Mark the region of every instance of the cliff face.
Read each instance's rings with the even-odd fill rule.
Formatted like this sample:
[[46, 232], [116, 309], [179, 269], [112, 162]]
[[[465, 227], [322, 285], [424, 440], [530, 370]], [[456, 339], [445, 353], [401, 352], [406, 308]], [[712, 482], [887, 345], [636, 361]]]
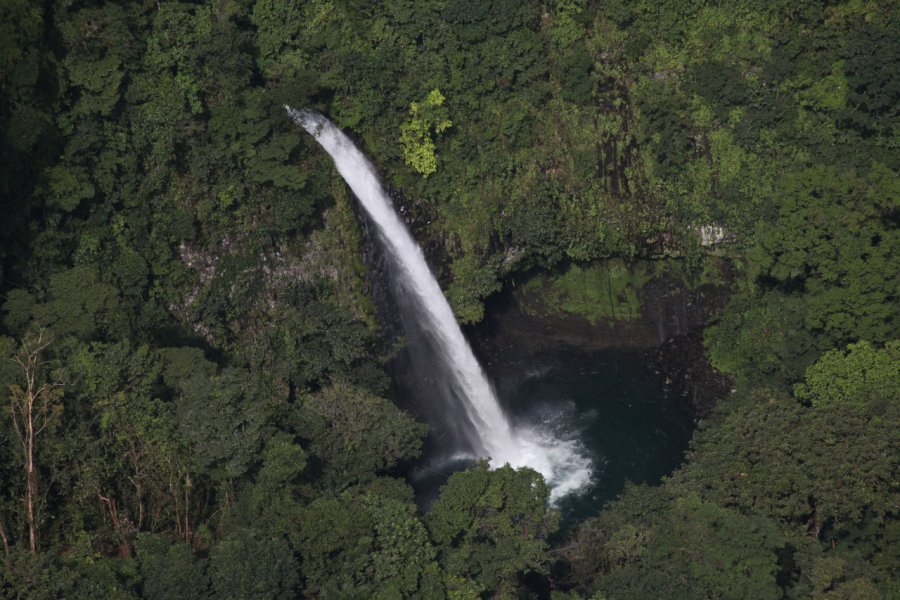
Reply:
[[729, 381], [710, 367], [704, 356], [702, 341], [702, 328], [719, 314], [728, 299], [730, 272], [727, 264], [711, 257], [702, 268], [689, 269], [683, 261], [673, 259], [627, 263], [618, 258], [581, 266], [571, 265], [556, 273], [539, 273], [518, 282], [487, 302], [485, 320], [469, 332], [476, 350], [492, 374], [506, 374], [536, 365], [572, 360], [584, 361], [611, 352], [626, 352], [653, 365], [667, 387], [667, 396], [679, 402], [695, 420], [703, 417], [730, 388]]
[[610, 259], [583, 266], [571, 265], [556, 274], [539, 273], [519, 282], [489, 302], [485, 324], [478, 329], [516, 341], [530, 352], [566, 344], [586, 351], [613, 348], [653, 349], [676, 337], [685, 335], [702, 327], [720, 312], [728, 298], [728, 264], [712, 259], [701, 269], [690, 269], [680, 260], [635, 261], [629, 264], [620, 259]]

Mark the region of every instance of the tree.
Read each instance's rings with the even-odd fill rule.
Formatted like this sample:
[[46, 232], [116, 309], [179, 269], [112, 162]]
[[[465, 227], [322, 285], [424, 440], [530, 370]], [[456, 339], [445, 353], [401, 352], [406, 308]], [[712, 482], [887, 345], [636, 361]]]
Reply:
[[296, 558], [286, 540], [276, 535], [266, 534], [254, 529], [244, 527], [230, 532], [211, 548], [209, 570], [215, 597], [230, 600], [269, 600], [275, 598], [290, 598], [296, 596], [296, 588], [299, 583], [299, 570]]
[[837, 349], [827, 352], [813, 365], [806, 370], [805, 382], [795, 385], [794, 392], [797, 398], [808, 401], [815, 407], [839, 406], [847, 404], [857, 405], [875, 410], [900, 403], [900, 341], [889, 341], [883, 349], [877, 349], [865, 341], [847, 345], [846, 352]]
[[453, 124], [449, 118], [447, 109], [443, 107], [445, 98], [438, 89], [434, 89], [428, 94], [423, 102], [412, 102], [409, 110], [410, 120], [402, 124], [400, 141], [406, 163], [416, 171], [426, 178], [437, 170], [437, 159], [435, 153], [435, 147], [432, 137], [432, 131], [436, 134], [441, 134]]
[[392, 403], [361, 388], [341, 383], [305, 397], [297, 412], [297, 434], [309, 441], [308, 452], [321, 463], [321, 484], [340, 487], [361, 482], [392, 469], [400, 463], [418, 457], [426, 427], [401, 411]]
[[264, 388], [256, 386], [247, 372], [239, 369], [229, 369], [211, 377], [198, 373], [194, 374], [181, 382], [175, 405], [178, 432], [190, 451], [192, 467], [221, 482], [239, 478], [246, 473], [257, 460], [257, 454], [262, 446], [263, 428], [271, 414], [274, 399], [266, 397]]
[[678, 599], [705, 598], [781, 598], [781, 593], [776, 577], [780, 569], [778, 552], [786, 542], [774, 522], [758, 515], [748, 516], [701, 499], [695, 492], [689, 492], [683, 496], [672, 496], [673, 490], [665, 484], [661, 487], [631, 486], [596, 518], [588, 519], [578, 525], [562, 552], [567, 559], [568, 578], [579, 592], [593, 593], [598, 590], [616, 598], [669, 598]]
[[802, 324], [807, 305], [804, 297], [775, 291], [742, 291], [734, 294], [720, 319], [704, 330], [704, 339], [711, 364], [719, 370], [732, 375], [743, 382], [764, 386], [781, 387], [798, 380], [806, 367], [814, 361], [819, 350], [816, 337]]
[[748, 282], [732, 299], [720, 322], [707, 330], [705, 336], [714, 366], [739, 377], [759, 382], [774, 376], [779, 382], [796, 383], [821, 352], [861, 339], [882, 344], [896, 337], [899, 329], [893, 302], [898, 292], [896, 273], [900, 268], [900, 260], [892, 250], [898, 242], [897, 228], [890, 225], [897, 209], [891, 202], [900, 194], [896, 177], [884, 164], [874, 163], [866, 172], [822, 165], [783, 174], [780, 187], [781, 199], [774, 222], [760, 221], [745, 257]]
[[28, 551], [21, 552], [13, 552], [13, 557], [7, 569], [0, 569], [0, 597], [5, 599], [54, 600], [65, 598], [69, 600], [93, 600], [100, 598], [111, 600], [138, 600], [119, 577], [114, 564], [109, 561], [97, 560], [96, 556], [68, 556], [64, 558], [49, 552], [41, 552], [33, 556]]
[[68, 475], [68, 510], [100, 524], [95, 532], [96, 544], [118, 549], [119, 556], [130, 556], [135, 534], [148, 531], [163, 531], [173, 525], [180, 532], [185, 523], [180, 515], [186, 494], [181, 485], [189, 461], [179, 435], [170, 391], [162, 383], [169, 383], [171, 371], [177, 371], [165, 364], [172, 359], [183, 361], [177, 366], [184, 370], [201, 371], [204, 365], [190, 362], [190, 349], [168, 349], [158, 352], [145, 345], [135, 347], [124, 341], [116, 343], [93, 342], [75, 348], [60, 367], [66, 378], [69, 397], [65, 417], [70, 423], [66, 437], [68, 472], [77, 471], [77, 476]]
[[699, 490], [703, 499], [740, 512], [767, 515], [791, 530], [804, 533], [828, 543], [844, 543], [859, 529], [880, 524], [893, 513], [891, 483], [896, 477], [899, 462], [891, 448], [898, 423], [897, 404], [874, 415], [863, 402], [852, 400], [820, 407], [805, 407], [795, 399], [780, 393], [760, 391], [738, 397], [725, 415], [704, 427], [694, 437], [687, 466], [674, 475], [670, 485], [684, 493], [690, 490]]
[[[675, 500], [658, 519], [657, 524], [645, 531], [640, 551], [633, 550], [600, 579], [602, 589], [616, 597], [637, 599], [654, 597], [675, 599], [708, 598], [733, 599], [753, 598], [777, 600], [782, 594], [775, 577], [779, 570], [777, 552], [785, 543], [774, 523], [762, 517], [748, 517], [701, 500], [694, 495]], [[617, 544], [623, 532], [620, 528], [611, 538], [609, 545]]]
[[166, 600], [176, 598], [180, 600], [204, 600], [209, 598], [210, 581], [207, 574], [208, 560], [194, 556], [189, 545], [183, 542], [170, 543], [164, 536], [144, 533], [138, 536], [135, 543], [137, 560], [142, 581], [141, 596], [149, 600]]
[[305, 594], [314, 597], [378, 598], [386, 600], [396, 598], [444, 598], [441, 574], [435, 559], [435, 550], [412, 501], [412, 489], [400, 480], [379, 478], [362, 485], [351, 487], [338, 494], [324, 494], [301, 508], [295, 522], [296, 532], [290, 537], [303, 557], [301, 569], [305, 582]]
[[559, 514], [548, 506], [549, 488], [538, 473], [525, 467], [516, 470], [507, 465], [495, 470], [490, 470], [486, 461], [480, 461], [465, 471], [452, 475], [426, 516], [426, 523], [437, 548], [439, 561], [449, 575], [475, 581], [482, 592], [510, 596], [514, 595], [524, 576], [530, 572], [546, 573], [547, 567], [544, 553], [547, 548], [547, 538], [558, 528]]
[[19, 446], [25, 480], [25, 493], [24, 504], [30, 553], [36, 554], [39, 548], [39, 533], [45, 499], [41, 496], [40, 468], [37, 462], [38, 447], [44, 433], [52, 429], [58, 422], [63, 407], [59, 401], [63, 394], [62, 383], [48, 379], [47, 367], [49, 363], [43, 358], [52, 341], [48, 333], [39, 328], [36, 333], [22, 340], [17, 352], [10, 358], [19, 368], [19, 382], [10, 386], [8, 411]]

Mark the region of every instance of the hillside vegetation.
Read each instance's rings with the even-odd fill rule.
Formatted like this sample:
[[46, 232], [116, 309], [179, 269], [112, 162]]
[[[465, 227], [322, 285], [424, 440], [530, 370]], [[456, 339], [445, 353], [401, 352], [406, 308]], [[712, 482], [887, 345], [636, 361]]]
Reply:
[[[900, 9], [890, 1], [493, 0], [226, 0], [194, 1], [0, 0], [0, 542], [0, 598], [223, 599], [310, 598], [747, 598], [884, 599], [900, 597], [898, 272]], [[562, 540], [547, 487], [536, 472], [478, 465], [453, 476], [428, 512], [418, 510], [400, 469], [420, 455], [424, 427], [395, 407], [363, 257], [364, 244], [351, 197], [323, 151], [285, 116], [283, 104], [320, 109], [358, 141], [394, 190], [462, 322], [480, 322], [486, 299], [517, 274], [560, 266], [569, 275], [548, 284], [553, 302], [596, 319], [616, 310], [635, 313], [634, 299], [600, 299], [600, 291], [629, 290], [626, 279], [588, 285], [592, 262], [674, 257], [697, 269], [713, 251], [734, 269], [734, 293], [722, 316], [704, 331], [709, 360], [735, 380], [735, 390], [697, 430], [684, 466], [658, 486], [633, 486]], [[700, 229], [723, 232], [721, 243], [705, 245]]]

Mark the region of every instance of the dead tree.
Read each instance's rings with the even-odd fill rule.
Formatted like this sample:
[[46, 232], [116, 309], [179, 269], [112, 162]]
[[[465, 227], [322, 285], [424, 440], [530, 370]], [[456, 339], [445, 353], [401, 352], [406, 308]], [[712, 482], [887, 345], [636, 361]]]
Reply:
[[9, 412], [20, 447], [25, 478], [25, 491], [24, 506], [29, 538], [29, 549], [33, 555], [39, 550], [39, 527], [42, 504], [39, 488], [40, 484], [36, 458], [38, 443], [43, 433], [58, 420], [62, 407], [58, 401], [62, 395], [61, 383], [47, 382], [46, 377], [47, 362], [43, 360], [43, 353], [50, 343], [49, 337], [44, 330], [38, 330], [37, 334], [21, 341], [18, 351], [11, 359], [20, 369], [20, 382], [10, 386]]

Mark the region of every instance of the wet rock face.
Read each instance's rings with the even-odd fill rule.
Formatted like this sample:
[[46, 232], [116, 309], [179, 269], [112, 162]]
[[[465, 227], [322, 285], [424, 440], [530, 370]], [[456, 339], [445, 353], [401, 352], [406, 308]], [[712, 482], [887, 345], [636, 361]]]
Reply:
[[[703, 355], [702, 330], [723, 308], [728, 298], [727, 276], [716, 282], [693, 282], [680, 271], [657, 266], [619, 285], [614, 282], [601, 284], [599, 291], [560, 287], [559, 276], [538, 275], [543, 278], [538, 284], [528, 283], [506, 290], [487, 302], [485, 321], [468, 331], [477, 353], [491, 373], [520, 371], [522, 366], [544, 361], [584, 360], [592, 354], [618, 350], [639, 351], [639, 356], [652, 363], [665, 382], [668, 397], [679, 403], [693, 420], [702, 419], [730, 388], [730, 382], [710, 366]], [[591, 275], [577, 274], [590, 285]], [[601, 308], [591, 302], [606, 303]], [[603, 283], [602, 276], [593, 278]]]
[[727, 282], [692, 282], [679, 266], [675, 268], [652, 266], [652, 261], [646, 261], [626, 275], [608, 275], [623, 271], [620, 263], [598, 267], [599, 271], [576, 267], [560, 276], [539, 275], [491, 299], [487, 306], [485, 323], [476, 329], [484, 335], [505, 337], [534, 352], [567, 344], [585, 351], [615, 348], [655, 349], [672, 339], [701, 329], [723, 309], [728, 297]]
[[702, 331], [698, 329], [686, 334], [669, 339], [657, 349], [653, 357], [655, 368], [665, 376], [665, 382], [668, 397], [675, 399], [688, 413], [693, 419], [695, 423], [708, 416], [718, 401], [731, 392], [733, 382], [726, 376], [714, 369], [705, 358], [702, 340]]

